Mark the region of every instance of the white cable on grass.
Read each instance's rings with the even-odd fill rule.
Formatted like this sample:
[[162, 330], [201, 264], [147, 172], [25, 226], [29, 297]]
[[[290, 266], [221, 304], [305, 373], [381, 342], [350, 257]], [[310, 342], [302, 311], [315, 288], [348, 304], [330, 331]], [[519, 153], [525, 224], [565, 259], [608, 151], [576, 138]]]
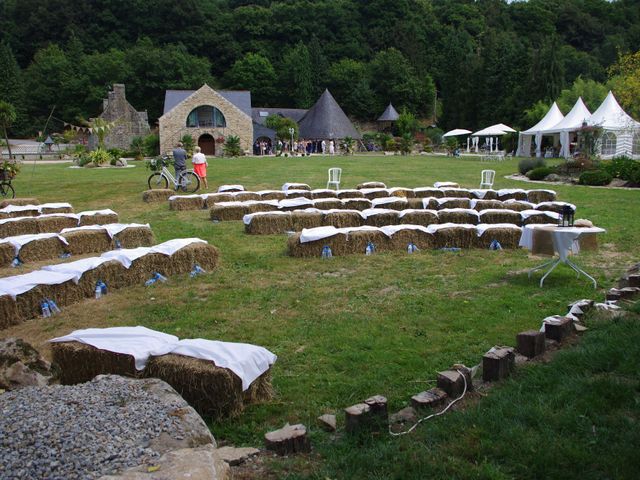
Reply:
[[459, 370], [455, 370], [463, 377], [464, 383], [464, 387], [463, 391], [461, 395], [455, 399], [441, 411], [437, 413], [432, 414], [422, 418], [415, 423], [412, 427], [405, 431], [396, 433], [391, 431], [391, 426], [389, 426], [389, 434], [393, 436], [401, 436], [410, 433], [422, 422], [431, 418], [439, 416], [443, 414], [453, 405], [463, 398], [466, 393], [467, 387], [467, 383], [466, 376]]

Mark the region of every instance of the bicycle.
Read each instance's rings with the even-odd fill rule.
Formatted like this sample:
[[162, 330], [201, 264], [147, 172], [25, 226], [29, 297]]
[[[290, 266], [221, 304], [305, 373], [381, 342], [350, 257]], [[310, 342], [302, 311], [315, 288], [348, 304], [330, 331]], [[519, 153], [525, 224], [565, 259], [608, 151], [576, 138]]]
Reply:
[[165, 156], [151, 164], [154, 167], [161, 166], [161, 170], [155, 172], [149, 176], [148, 181], [149, 189], [167, 189], [171, 183], [176, 191], [180, 190], [189, 193], [194, 193], [199, 189], [200, 183], [200, 179], [194, 171], [190, 170], [185, 170], [180, 173], [177, 180], [166, 166], [169, 162], [169, 158]]
[[15, 191], [11, 183], [12, 178], [9, 174], [7, 170], [3, 169], [0, 169], [0, 198], [15, 198]]

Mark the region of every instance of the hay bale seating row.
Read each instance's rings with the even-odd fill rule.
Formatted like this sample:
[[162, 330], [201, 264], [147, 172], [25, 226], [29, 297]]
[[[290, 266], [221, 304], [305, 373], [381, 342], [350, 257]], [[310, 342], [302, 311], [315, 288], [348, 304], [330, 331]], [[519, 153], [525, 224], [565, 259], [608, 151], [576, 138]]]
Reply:
[[[212, 418], [235, 417], [242, 413], [246, 404], [269, 401], [273, 398], [273, 389], [271, 385], [271, 367], [276, 359], [275, 355], [262, 347], [201, 340], [179, 340], [173, 336], [151, 331], [142, 327], [101, 329], [106, 332], [116, 331], [119, 338], [126, 336], [128, 331], [145, 331], [164, 340], [161, 349], [170, 353], [163, 355], [150, 355], [144, 365], [138, 365], [142, 369], [136, 369], [136, 360], [126, 347], [119, 353], [97, 347], [105, 345], [99, 343], [95, 346], [82, 342], [82, 331], [77, 331], [66, 337], [51, 341], [53, 362], [60, 373], [61, 383], [68, 385], [86, 382], [101, 374], [114, 374], [136, 378], [158, 378], [168, 383], [190, 403], [201, 415]], [[146, 350], [151, 354], [156, 343], [146, 335], [138, 336], [133, 334], [126, 345], [137, 345], [137, 350]], [[224, 356], [215, 355], [222, 350], [234, 352], [234, 364], [227, 368], [215, 365], [228, 365]], [[200, 350], [195, 351], [185, 350], [192, 343], [210, 348], [211, 356]], [[247, 367], [255, 372], [243, 382], [239, 375]], [[99, 333], [99, 329], [91, 329], [84, 332]], [[262, 367], [255, 371], [253, 365]]]
[[447, 223], [434, 225], [427, 227], [416, 225], [401, 225], [376, 228], [367, 226], [363, 227], [337, 229], [332, 227], [305, 230], [290, 237], [288, 241], [289, 255], [295, 257], [320, 257], [324, 246], [329, 246], [334, 256], [353, 254], [364, 254], [368, 242], [373, 243], [377, 252], [396, 251], [406, 251], [410, 242], [422, 250], [456, 247], [461, 248], [488, 248], [493, 239], [499, 241], [503, 249], [517, 249], [521, 234], [521, 227], [512, 224], [476, 225]]
[[39, 200], [36, 198], [17, 197], [19, 198], [5, 199], [0, 202], [0, 209], [10, 205], [36, 205], [40, 204]]
[[521, 212], [512, 210], [500, 209], [491, 209], [478, 212], [471, 209], [457, 209], [429, 210], [410, 209], [398, 211], [389, 209], [369, 209], [364, 211], [352, 210], [321, 210], [313, 208], [288, 212], [279, 211], [248, 214], [243, 217], [246, 233], [262, 235], [283, 233], [324, 226], [330, 226], [338, 228], [368, 226], [382, 227], [389, 225], [418, 225], [426, 227], [431, 225], [445, 223], [468, 224], [513, 224], [519, 226], [537, 223], [555, 223], [558, 219], [558, 214], [553, 212], [529, 210]]
[[518, 189], [490, 190], [451, 188], [420, 187], [412, 189], [397, 187], [390, 188], [382, 187], [369, 187], [361, 189], [331, 190], [326, 189], [306, 190], [290, 189], [286, 191], [274, 190], [265, 190], [253, 192], [242, 191], [186, 195], [173, 195], [169, 197], [169, 206], [171, 210], [185, 210], [210, 209], [219, 203], [249, 201], [282, 200], [292, 198], [306, 198], [311, 200], [337, 198], [342, 200], [347, 199], [358, 199], [371, 200], [388, 197], [396, 197], [410, 199], [431, 197], [436, 198], [449, 197], [486, 200], [519, 200], [537, 203], [555, 201], [556, 193], [550, 190], [531, 190], [527, 191]]
[[206, 271], [216, 268], [218, 261], [218, 250], [201, 239], [176, 239], [151, 247], [114, 250], [104, 253], [99, 257], [91, 257], [71, 262], [48, 266], [30, 273], [0, 279], [0, 295], [11, 295], [14, 305], [7, 305], [6, 301], [0, 302], [6, 308], [0, 311], [0, 329], [39, 316], [41, 312], [41, 303], [44, 298], [54, 299], [59, 308], [93, 296], [97, 279], [106, 283], [110, 291], [142, 283], [151, 277], [156, 271], [166, 277], [190, 272], [196, 262]]
[[118, 223], [118, 214], [110, 209], [94, 211], [87, 211], [76, 214], [70, 213], [60, 213], [44, 214], [33, 217], [29, 216], [0, 219], [0, 238], [22, 235], [44, 233], [52, 233], [59, 232], [63, 229], [89, 225], [101, 225], [114, 223]]
[[77, 255], [106, 252], [117, 247], [124, 248], [133, 248], [153, 245], [154, 241], [153, 233], [149, 225], [135, 224], [110, 224], [106, 225], [96, 225], [63, 229], [59, 234], [53, 233], [47, 233], [9, 237], [0, 240], [0, 267], [10, 266], [16, 256], [23, 263], [27, 263], [58, 258], [64, 254]]
[[46, 214], [61, 213], [73, 213], [73, 207], [68, 203], [47, 203], [43, 204], [32, 204], [8, 205], [0, 209], [0, 219], [23, 217], [35, 217]]

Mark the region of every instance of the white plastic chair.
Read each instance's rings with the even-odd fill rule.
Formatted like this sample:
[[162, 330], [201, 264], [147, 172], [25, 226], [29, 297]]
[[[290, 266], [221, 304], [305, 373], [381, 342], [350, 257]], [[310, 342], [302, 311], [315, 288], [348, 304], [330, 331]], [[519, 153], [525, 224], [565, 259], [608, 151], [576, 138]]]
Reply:
[[341, 176], [341, 172], [342, 172], [341, 168], [330, 168], [328, 171], [328, 176], [327, 189], [328, 189], [335, 185], [335, 190], [339, 190], [340, 186]]
[[479, 188], [482, 189], [491, 189], [493, 186], [496, 171], [492, 170], [482, 170], [481, 177], [481, 183]]

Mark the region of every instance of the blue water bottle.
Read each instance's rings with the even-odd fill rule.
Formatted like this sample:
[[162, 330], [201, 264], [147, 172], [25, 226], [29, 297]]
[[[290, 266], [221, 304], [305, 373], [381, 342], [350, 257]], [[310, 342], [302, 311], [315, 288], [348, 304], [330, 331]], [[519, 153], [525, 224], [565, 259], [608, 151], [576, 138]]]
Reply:
[[369, 241], [367, 244], [365, 251], [365, 255], [372, 255], [375, 251], [375, 247], [373, 243]]
[[54, 300], [50, 299], [46, 299], [46, 301], [48, 304], [51, 314], [53, 315], [61, 313], [61, 311]]
[[47, 318], [51, 317], [51, 313], [48, 302], [45, 300], [41, 302], [41, 306], [42, 314], [43, 318]]
[[95, 291], [95, 299], [100, 299], [102, 296], [102, 289], [100, 285], [100, 284], [99, 280], [96, 284]]
[[327, 258], [331, 258], [332, 256], [332, 252], [329, 246], [327, 245], [325, 245], [322, 250], [321, 257], [326, 259]]

